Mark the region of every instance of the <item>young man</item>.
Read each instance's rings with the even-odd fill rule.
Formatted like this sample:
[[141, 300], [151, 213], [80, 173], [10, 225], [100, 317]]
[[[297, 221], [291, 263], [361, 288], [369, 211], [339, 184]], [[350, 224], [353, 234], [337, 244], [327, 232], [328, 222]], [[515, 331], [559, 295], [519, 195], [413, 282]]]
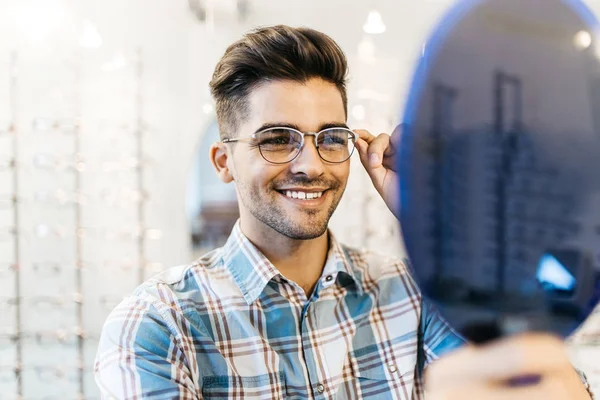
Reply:
[[[96, 379], [105, 397], [123, 399], [277, 398], [402, 399], [423, 398], [423, 368], [442, 355], [465, 344], [423, 300], [404, 263], [342, 246], [326, 227], [347, 185], [350, 157], [356, 148], [378, 191], [395, 211], [396, 176], [392, 168], [393, 149], [388, 135], [372, 136], [368, 131], [352, 131], [347, 127], [346, 58], [333, 39], [315, 30], [276, 26], [256, 30], [228, 48], [216, 68], [211, 84], [222, 141], [212, 146], [209, 156], [221, 181], [236, 185], [241, 217], [224, 247], [214, 250], [191, 265], [171, 269], [147, 281], [113, 311], [105, 325], [96, 362]], [[529, 336], [502, 343], [501, 353], [467, 347], [454, 353], [434, 367], [430, 377], [432, 397], [441, 393], [452, 398], [519, 398], [511, 395], [532, 395], [536, 398], [584, 398], [585, 390], [563, 355], [560, 342], [546, 337]], [[497, 382], [514, 374], [545, 374], [540, 385], [506, 390]], [[551, 357], [549, 362], [536, 359], [539, 350]], [[537, 351], [521, 361], [522, 350]], [[559, 378], [546, 379], [546, 368]], [[513, 357], [503, 361], [503, 354]]]

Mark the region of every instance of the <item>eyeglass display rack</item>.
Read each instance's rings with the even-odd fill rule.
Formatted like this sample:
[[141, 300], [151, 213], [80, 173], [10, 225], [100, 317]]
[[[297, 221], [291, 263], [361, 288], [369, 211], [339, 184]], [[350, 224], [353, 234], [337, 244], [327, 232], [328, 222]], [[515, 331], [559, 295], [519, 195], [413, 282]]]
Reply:
[[433, 239], [434, 271], [435, 277], [439, 277], [444, 269], [445, 251], [447, 244], [445, 244], [446, 235], [445, 232], [447, 229], [444, 223], [447, 216], [445, 210], [445, 197], [447, 189], [444, 184], [444, 170], [449, 163], [444, 157], [445, 136], [452, 131], [452, 119], [453, 107], [459, 91], [455, 88], [439, 82], [433, 87], [433, 106], [432, 110], [433, 126], [433, 143], [434, 161], [432, 176], [434, 202], [433, 213], [433, 218], [435, 221], [432, 234]]
[[[6, 388], [2, 386], [7, 383], [0, 381], [0, 399], [33, 399], [31, 388], [36, 386], [36, 382], [29, 381], [24, 373], [24, 367], [32, 369], [31, 365], [24, 365], [24, 341], [30, 337], [43, 336], [46, 332], [24, 332], [23, 313], [29, 305], [24, 301], [23, 254], [25, 243], [22, 239], [27, 230], [21, 214], [23, 205], [21, 201], [23, 190], [21, 168], [24, 161], [19, 159], [26, 145], [19, 122], [20, 111], [17, 107], [24, 103], [19, 99], [20, 89], [18, 85], [19, 60], [17, 50], [10, 53], [9, 71], [7, 136], [12, 140], [8, 161], [9, 180], [13, 183], [7, 194], [11, 199], [8, 211], [12, 214], [12, 259], [4, 260], [5, 254], [0, 256], [0, 262], [9, 264], [12, 270], [14, 290], [10, 301], [14, 311], [14, 318], [9, 325], [13, 325], [10, 335], [10, 342], [14, 349], [14, 367], [11, 368], [14, 379]], [[75, 339], [73, 343], [76, 354], [76, 372], [70, 375], [73, 393], [61, 393], [69, 398], [88, 399], [98, 397], [92, 388], [86, 387], [86, 373], [93, 370], [93, 359], [86, 359], [86, 340], [90, 339], [84, 328], [85, 323], [84, 318], [84, 271], [88, 263], [84, 259], [83, 244], [85, 236], [84, 202], [78, 200], [86, 175], [83, 168], [77, 168], [77, 163], [84, 163], [81, 154], [84, 149], [83, 143], [86, 139], [85, 120], [82, 124], [82, 108], [83, 64], [81, 55], [76, 52], [74, 75], [75, 95], [74, 122], [72, 140], [73, 159], [75, 163], [72, 187], [75, 199], [70, 205], [73, 213], [74, 229], [74, 290], [76, 294], [74, 302]], [[133, 78], [135, 86], [135, 93], [133, 97], [135, 117], [133, 132], [134, 155], [137, 159], [133, 170], [136, 189], [139, 196], [134, 210], [137, 227], [133, 253], [137, 253], [137, 282], [142, 283], [145, 278], [145, 271], [148, 263], [145, 250], [146, 230], [145, 204], [147, 197], [144, 182], [144, 137], [146, 129], [143, 118], [143, 54], [141, 49], [136, 49]], [[35, 393], [44, 399], [45, 393]], [[2, 364], [3, 368], [10, 367]], [[50, 365], [42, 368], [49, 369]]]
[[143, 104], [142, 80], [143, 72], [143, 53], [141, 47], [136, 50], [136, 68], [135, 75], [136, 83], [135, 106], [135, 112], [136, 124], [135, 128], [137, 164], [136, 167], [136, 178], [137, 190], [140, 196], [137, 205], [137, 211], [138, 225], [141, 230], [137, 240], [139, 266], [138, 271], [138, 281], [141, 285], [145, 278], [145, 268], [147, 261], [145, 251], [145, 217], [144, 208], [147, 197], [143, 178], [144, 174], [143, 167], [144, 150], [143, 141], [144, 137]]
[[[569, 211], [574, 200], [570, 194], [552, 190], [552, 182], [560, 178], [557, 171], [535, 159], [531, 146], [532, 133], [522, 123], [523, 107], [521, 78], [498, 70], [492, 77], [495, 85], [492, 95], [493, 123], [455, 130], [452, 124], [455, 114], [453, 105], [458, 93], [456, 89], [442, 83], [435, 84], [432, 94], [432, 128], [427, 155], [423, 165], [428, 166], [428, 187], [421, 189], [430, 213], [422, 223], [428, 235], [427, 244], [421, 244], [420, 250], [430, 260], [432, 283], [453, 278], [451, 274], [465, 269], [452, 266], [461, 265], [466, 257], [482, 267], [467, 273], [474, 286], [501, 291], [515, 290], [508, 276], [528, 276], [539, 259], [539, 252], [561, 238], [575, 235], [580, 227]], [[477, 226], [484, 233], [477, 237], [466, 238], [463, 232], [466, 225]], [[478, 244], [472, 247], [486, 250], [476, 254], [461, 254], [466, 248], [465, 240]], [[481, 218], [475, 214], [469, 216], [464, 204], [480, 204]], [[536, 199], [536, 209], [528, 209], [525, 204], [534, 204], [532, 197]]]
[[21, 268], [20, 245], [20, 220], [18, 199], [19, 191], [19, 176], [18, 172], [19, 160], [19, 144], [17, 121], [17, 67], [18, 55], [16, 51], [12, 51], [10, 55], [9, 70], [9, 88], [8, 92], [9, 100], [9, 110], [10, 118], [8, 132], [12, 137], [12, 154], [10, 154], [10, 161], [12, 176], [12, 191], [10, 194], [12, 200], [13, 228], [13, 258], [12, 263], [14, 278], [14, 292], [15, 310], [14, 331], [13, 342], [15, 346], [15, 364], [14, 369], [17, 394], [21, 395], [23, 391], [22, 366], [22, 350], [21, 331], [22, 327], [21, 314]]
[[[82, 225], [82, 206], [80, 201], [74, 201], [75, 224], [77, 231], [75, 237], [75, 289], [76, 293], [83, 294], [83, 287], [82, 266], [83, 262], [82, 255], [82, 238], [79, 233], [79, 229]], [[77, 383], [79, 391], [79, 397], [83, 399], [85, 390], [84, 385], [84, 367], [85, 363], [84, 350], [83, 319], [83, 298], [82, 301], [76, 302], [76, 323], [79, 333], [77, 336], [77, 358], [78, 372]], [[75, 73], [75, 85], [77, 96], [75, 116], [76, 123], [74, 135], [73, 134], [75, 162], [77, 163], [81, 153], [81, 95], [80, 91], [81, 85], [81, 61], [78, 56]], [[74, 181], [74, 193], [81, 193], [82, 176], [80, 168], [75, 168]]]

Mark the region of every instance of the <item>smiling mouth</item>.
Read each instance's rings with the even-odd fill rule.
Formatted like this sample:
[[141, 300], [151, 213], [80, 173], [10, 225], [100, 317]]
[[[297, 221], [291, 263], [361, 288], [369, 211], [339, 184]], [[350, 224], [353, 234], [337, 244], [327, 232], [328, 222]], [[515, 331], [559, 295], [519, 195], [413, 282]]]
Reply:
[[312, 200], [316, 200], [321, 198], [327, 190], [319, 191], [320, 192], [312, 191], [288, 190], [278, 190], [278, 192], [288, 198], [296, 200], [303, 200], [307, 201]]
[[285, 191], [281, 191], [281, 193], [285, 195], [285, 196], [293, 199], [308, 200], [316, 199], [320, 198], [323, 194], [323, 192], [313, 192], [293, 191], [287, 190]]

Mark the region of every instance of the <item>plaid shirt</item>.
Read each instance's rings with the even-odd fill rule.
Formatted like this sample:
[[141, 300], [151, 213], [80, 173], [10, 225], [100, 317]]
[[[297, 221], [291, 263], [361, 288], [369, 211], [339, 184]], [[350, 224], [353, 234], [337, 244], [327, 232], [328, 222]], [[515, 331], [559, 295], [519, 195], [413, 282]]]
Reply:
[[309, 299], [298, 285], [282, 276], [269, 260], [253, 246], [240, 230], [238, 221], [225, 246], [209, 253], [191, 265], [172, 268], [148, 280], [114, 309], [104, 325], [95, 366], [96, 379], [104, 398], [131, 399], [278, 398], [301, 399], [423, 399], [422, 371], [424, 367], [443, 353], [461, 346], [464, 342], [422, 299], [416, 285], [403, 262], [352, 249], [339, 244], [330, 232], [330, 247], [324, 271]]

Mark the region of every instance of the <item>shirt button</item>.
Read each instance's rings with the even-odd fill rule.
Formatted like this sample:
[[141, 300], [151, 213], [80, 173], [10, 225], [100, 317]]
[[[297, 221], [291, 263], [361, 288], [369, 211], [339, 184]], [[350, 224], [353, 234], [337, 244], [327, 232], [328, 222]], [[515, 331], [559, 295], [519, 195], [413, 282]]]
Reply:
[[319, 393], [323, 393], [325, 389], [323, 385], [322, 384], [318, 384], [317, 387], [317, 389]]
[[397, 367], [393, 364], [389, 364], [389, 372], [391, 373], [395, 373], [397, 371]]
[[327, 276], [326, 277], [326, 281], [328, 282], [332, 280], [334, 278], [330, 275], [329, 275]]

